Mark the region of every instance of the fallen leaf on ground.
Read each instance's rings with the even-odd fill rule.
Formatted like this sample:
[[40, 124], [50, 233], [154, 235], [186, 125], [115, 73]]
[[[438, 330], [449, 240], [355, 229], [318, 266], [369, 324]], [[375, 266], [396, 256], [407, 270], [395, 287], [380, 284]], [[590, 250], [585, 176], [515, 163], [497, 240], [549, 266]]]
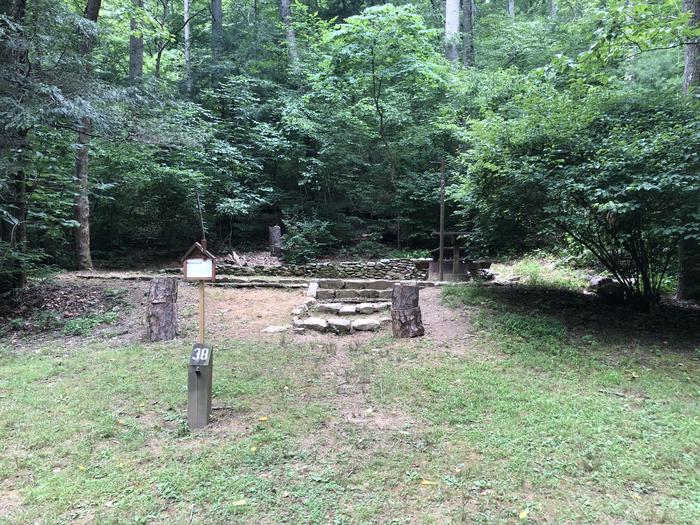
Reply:
[[422, 479], [420, 483], [422, 485], [432, 486], [438, 484], [437, 482], [424, 479]]

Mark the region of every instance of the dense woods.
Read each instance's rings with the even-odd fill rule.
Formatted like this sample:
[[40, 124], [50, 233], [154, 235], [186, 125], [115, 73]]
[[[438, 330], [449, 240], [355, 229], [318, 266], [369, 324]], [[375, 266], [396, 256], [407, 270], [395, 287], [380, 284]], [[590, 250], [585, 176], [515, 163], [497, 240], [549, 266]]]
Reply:
[[357, 256], [432, 247], [437, 220], [440, 159], [448, 166], [449, 223], [471, 232], [467, 240], [471, 256], [520, 252], [535, 248], [560, 249], [603, 265], [633, 296], [649, 304], [678, 280], [680, 297], [700, 296], [700, 110], [700, 9], [698, 0], [606, 1], [475, 0], [374, 4], [360, 1], [166, 0], [11, 0], [2, 3], [0, 18], [0, 235], [0, 289], [22, 287], [27, 276], [47, 266], [88, 269], [96, 265], [127, 266], [177, 255], [199, 235], [198, 198], [201, 202], [210, 246], [219, 251], [264, 244], [269, 225], [283, 224], [289, 260], [303, 260], [338, 250]]

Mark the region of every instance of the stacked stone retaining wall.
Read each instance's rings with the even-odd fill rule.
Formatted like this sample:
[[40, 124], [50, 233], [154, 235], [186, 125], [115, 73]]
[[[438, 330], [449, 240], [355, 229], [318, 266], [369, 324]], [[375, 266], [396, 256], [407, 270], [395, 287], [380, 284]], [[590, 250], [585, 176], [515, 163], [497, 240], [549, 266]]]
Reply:
[[427, 280], [427, 270], [425, 262], [421, 260], [403, 259], [384, 259], [377, 261], [350, 261], [315, 263], [299, 265], [265, 266], [239, 266], [224, 264], [217, 264], [217, 275], [254, 276], [272, 276], [322, 278], [388, 279], [393, 280]]

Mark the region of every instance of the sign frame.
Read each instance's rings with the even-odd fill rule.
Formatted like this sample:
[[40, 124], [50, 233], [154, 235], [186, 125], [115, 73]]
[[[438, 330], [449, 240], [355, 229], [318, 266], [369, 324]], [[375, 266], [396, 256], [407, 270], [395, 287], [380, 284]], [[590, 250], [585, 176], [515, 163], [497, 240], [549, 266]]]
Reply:
[[[216, 274], [216, 257], [207, 250], [202, 244], [195, 242], [181, 259], [183, 278], [189, 281], [198, 281], [215, 280]], [[211, 261], [211, 271], [206, 275], [191, 274], [188, 270], [188, 260], [201, 260], [202, 262]]]

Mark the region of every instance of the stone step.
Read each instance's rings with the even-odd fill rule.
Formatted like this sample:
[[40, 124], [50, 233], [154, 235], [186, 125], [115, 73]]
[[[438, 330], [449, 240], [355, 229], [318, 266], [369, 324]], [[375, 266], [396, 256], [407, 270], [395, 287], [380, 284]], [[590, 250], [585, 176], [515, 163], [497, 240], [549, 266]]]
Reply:
[[390, 323], [392, 318], [385, 316], [380, 318], [363, 318], [352, 320], [340, 317], [332, 317], [328, 318], [322, 317], [311, 317], [304, 319], [296, 319], [293, 323], [295, 333], [303, 333], [307, 331], [324, 332], [334, 333], [338, 335], [345, 334], [349, 334], [358, 331], [374, 331], [379, 330], [382, 326]]
[[343, 316], [362, 315], [371, 314], [390, 310], [391, 306], [391, 302], [381, 302], [352, 304], [337, 302], [331, 303], [317, 303], [312, 305], [311, 309], [318, 312]]
[[379, 301], [383, 301], [391, 299], [392, 289], [356, 289], [344, 288], [340, 289], [318, 288], [315, 297], [319, 300], [334, 300], [352, 302]]

